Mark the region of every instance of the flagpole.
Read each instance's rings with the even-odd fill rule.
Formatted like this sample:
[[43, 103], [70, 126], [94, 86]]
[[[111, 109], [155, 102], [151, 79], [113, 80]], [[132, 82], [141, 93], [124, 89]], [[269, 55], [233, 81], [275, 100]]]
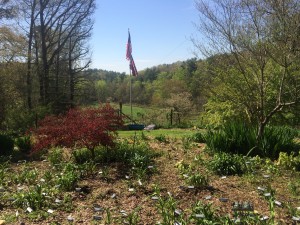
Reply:
[[132, 103], [132, 77], [130, 64], [129, 64], [130, 78], [130, 105], [131, 115], [131, 119], [133, 119]]

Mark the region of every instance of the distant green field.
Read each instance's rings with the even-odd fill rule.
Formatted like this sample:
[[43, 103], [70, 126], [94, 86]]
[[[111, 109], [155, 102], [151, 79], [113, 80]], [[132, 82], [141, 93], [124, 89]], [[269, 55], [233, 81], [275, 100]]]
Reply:
[[156, 129], [158, 130], [144, 131], [146, 130], [134, 131], [118, 131], [119, 137], [123, 138], [127, 138], [134, 137], [136, 134], [138, 138], [139, 137], [144, 133], [144, 135], [154, 137], [161, 135], [163, 135], [170, 138], [181, 138], [185, 136], [194, 134], [198, 132], [199, 132], [199, 130], [185, 129]]

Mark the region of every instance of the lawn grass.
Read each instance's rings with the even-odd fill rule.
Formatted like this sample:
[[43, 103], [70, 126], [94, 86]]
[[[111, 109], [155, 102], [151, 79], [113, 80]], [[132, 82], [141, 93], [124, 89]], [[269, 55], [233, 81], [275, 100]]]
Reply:
[[181, 137], [192, 135], [198, 132], [199, 132], [199, 130], [191, 129], [156, 129], [158, 130], [153, 130], [149, 131], [141, 130], [133, 131], [135, 130], [125, 131], [119, 131], [118, 134], [120, 138], [127, 138], [134, 137], [135, 135], [138, 137], [142, 137], [140, 136], [144, 135], [152, 137], [156, 137], [162, 135], [171, 138], [183, 138]]

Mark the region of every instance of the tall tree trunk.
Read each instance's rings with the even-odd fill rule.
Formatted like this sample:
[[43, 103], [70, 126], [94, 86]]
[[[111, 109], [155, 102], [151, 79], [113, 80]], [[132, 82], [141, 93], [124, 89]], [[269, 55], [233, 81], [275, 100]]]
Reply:
[[27, 61], [27, 74], [26, 78], [27, 92], [27, 102], [29, 110], [33, 109], [32, 108], [32, 44], [33, 40], [34, 24], [35, 16], [34, 16], [36, 4], [36, 0], [33, 0], [33, 4], [31, 10], [30, 23], [29, 38], [28, 42]]

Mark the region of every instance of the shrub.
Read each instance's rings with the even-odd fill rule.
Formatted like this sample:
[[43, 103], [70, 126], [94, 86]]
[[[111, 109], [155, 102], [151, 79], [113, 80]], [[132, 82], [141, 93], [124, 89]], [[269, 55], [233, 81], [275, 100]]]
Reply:
[[25, 137], [20, 137], [15, 140], [15, 144], [19, 149], [19, 151], [26, 154], [30, 153], [32, 145], [31, 143], [31, 139], [30, 136], [23, 136]]
[[208, 177], [205, 175], [203, 175], [199, 173], [195, 173], [191, 175], [187, 178], [187, 184], [190, 185], [194, 186], [198, 188], [202, 188], [208, 186], [209, 182]]
[[14, 140], [9, 136], [4, 134], [0, 134], [0, 155], [9, 155], [13, 152], [14, 146]]
[[212, 160], [208, 163], [208, 167], [214, 172], [219, 175], [240, 175], [246, 172], [246, 168], [245, 162], [242, 156], [234, 154], [224, 153], [219, 153], [215, 154]]
[[59, 148], [54, 148], [53, 150], [52, 148], [48, 155], [48, 159], [51, 164], [54, 165], [54, 166], [59, 164], [63, 162], [64, 160], [63, 154], [63, 150]]
[[95, 147], [100, 145], [105, 146], [114, 146], [115, 130], [123, 124], [122, 119], [114, 109], [108, 104], [98, 108], [88, 108], [83, 110], [79, 109], [70, 109], [65, 115], [53, 116], [49, 116], [40, 122], [39, 127], [31, 132], [34, 133], [38, 140], [34, 147], [34, 151], [39, 151], [42, 149], [54, 146], [75, 147], [85, 147], [90, 150], [93, 158], [95, 158], [95, 153], [94, 151]]
[[198, 132], [192, 135], [192, 139], [194, 142], [201, 143], [205, 143], [206, 142], [205, 139], [205, 135], [200, 132]]
[[290, 154], [284, 152], [280, 152], [277, 164], [280, 166], [284, 167], [282, 168], [298, 171], [300, 171], [300, 151], [299, 154], [297, 156], [293, 156], [295, 155], [293, 154], [288, 155]]
[[279, 155], [279, 152], [286, 148], [286, 152], [290, 152], [295, 150], [296, 146], [293, 139], [297, 136], [297, 132], [291, 128], [285, 127], [277, 127], [267, 126], [265, 129], [264, 135], [257, 145], [256, 138], [256, 128], [250, 125], [238, 122], [230, 122], [232, 123], [227, 123], [221, 128], [217, 130], [209, 129], [204, 136], [208, 147], [212, 150], [216, 152], [222, 152], [238, 154], [253, 156], [260, 155], [258, 156], [269, 157], [276, 160]]
[[84, 148], [80, 149], [76, 149], [76, 150], [72, 152], [72, 156], [73, 156], [75, 162], [79, 164], [83, 164], [87, 162], [91, 159], [92, 159], [92, 157], [91, 153], [88, 149]]

